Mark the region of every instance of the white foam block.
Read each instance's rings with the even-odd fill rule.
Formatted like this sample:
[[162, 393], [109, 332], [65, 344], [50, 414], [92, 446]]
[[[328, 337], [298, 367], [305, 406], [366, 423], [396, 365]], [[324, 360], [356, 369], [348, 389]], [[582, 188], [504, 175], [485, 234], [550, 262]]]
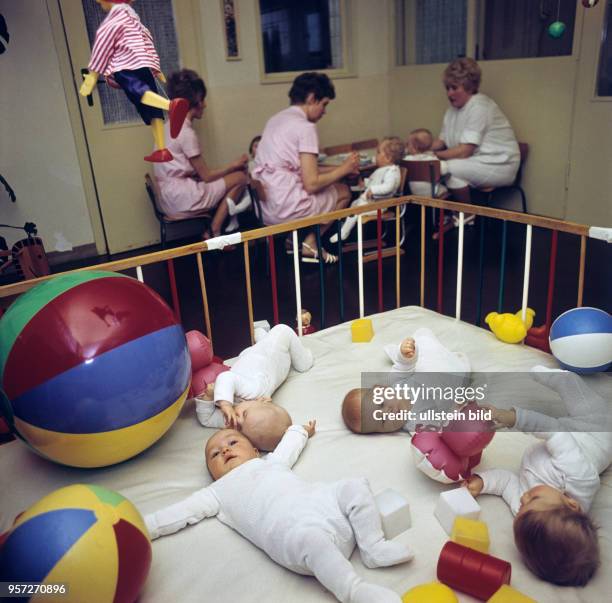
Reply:
[[410, 528], [411, 524], [410, 510], [408, 501], [400, 494], [394, 490], [390, 489], [386, 489], [375, 496], [375, 501], [381, 516], [383, 530], [386, 538], [391, 539]]
[[478, 519], [480, 514], [481, 507], [465, 487], [455, 489], [443, 492], [440, 495], [435, 509], [433, 513], [449, 536], [450, 536], [454, 522], [457, 517], [464, 517], [470, 519]]

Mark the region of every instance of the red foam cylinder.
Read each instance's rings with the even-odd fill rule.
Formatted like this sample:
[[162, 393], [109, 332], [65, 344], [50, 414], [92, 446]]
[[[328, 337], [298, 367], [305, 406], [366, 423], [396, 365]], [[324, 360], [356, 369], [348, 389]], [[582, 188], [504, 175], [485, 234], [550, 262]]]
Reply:
[[213, 359], [213, 349], [210, 340], [203, 334], [196, 330], [190, 330], [186, 335], [187, 344], [192, 364], [192, 374], [210, 364]]
[[504, 584], [509, 584], [511, 577], [511, 563], [450, 541], [443, 546], [439, 558], [437, 568], [437, 577], [439, 581], [454, 589], [458, 590], [484, 601], [488, 600]]
[[190, 394], [190, 396], [195, 396], [205, 391], [208, 384], [214, 382], [219, 374], [230, 369], [227, 366], [213, 362], [207, 366], [198, 370], [193, 373]]

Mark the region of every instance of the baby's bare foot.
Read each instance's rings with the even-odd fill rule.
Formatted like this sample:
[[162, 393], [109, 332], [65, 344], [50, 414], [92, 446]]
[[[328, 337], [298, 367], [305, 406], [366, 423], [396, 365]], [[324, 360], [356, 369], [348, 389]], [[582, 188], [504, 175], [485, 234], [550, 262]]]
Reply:
[[415, 345], [415, 340], [412, 338], [406, 338], [401, 342], [400, 347], [400, 352], [403, 357], [407, 359], [412, 359], [414, 356], [416, 348]]

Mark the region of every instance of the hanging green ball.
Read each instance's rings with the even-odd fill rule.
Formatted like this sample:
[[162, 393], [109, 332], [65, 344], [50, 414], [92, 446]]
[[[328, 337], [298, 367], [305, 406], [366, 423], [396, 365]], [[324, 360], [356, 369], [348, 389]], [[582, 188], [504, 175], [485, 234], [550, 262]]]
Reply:
[[554, 21], [548, 28], [548, 33], [550, 37], [555, 38], [559, 38], [565, 33], [566, 26], [563, 22], [559, 21]]

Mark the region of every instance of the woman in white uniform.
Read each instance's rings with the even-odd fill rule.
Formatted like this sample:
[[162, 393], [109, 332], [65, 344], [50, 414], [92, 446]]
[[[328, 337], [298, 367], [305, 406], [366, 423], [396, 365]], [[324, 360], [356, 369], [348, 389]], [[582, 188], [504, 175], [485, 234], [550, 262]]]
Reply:
[[447, 173], [446, 183], [456, 199], [467, 199], [470, 186], [475, 188], [496, 187], [513, 184], [520, 162], [519, 147], [511, 125], [496, 103], [489, 97], [479, 92], [482, 72], [476, 61], [470, 58], [460, 58], [451, 62], [444, 71], [443, 81], [451, 107], [446, 110], [439, 139], [435, 141], [432, 148], [441, 161], [442, 174]]

